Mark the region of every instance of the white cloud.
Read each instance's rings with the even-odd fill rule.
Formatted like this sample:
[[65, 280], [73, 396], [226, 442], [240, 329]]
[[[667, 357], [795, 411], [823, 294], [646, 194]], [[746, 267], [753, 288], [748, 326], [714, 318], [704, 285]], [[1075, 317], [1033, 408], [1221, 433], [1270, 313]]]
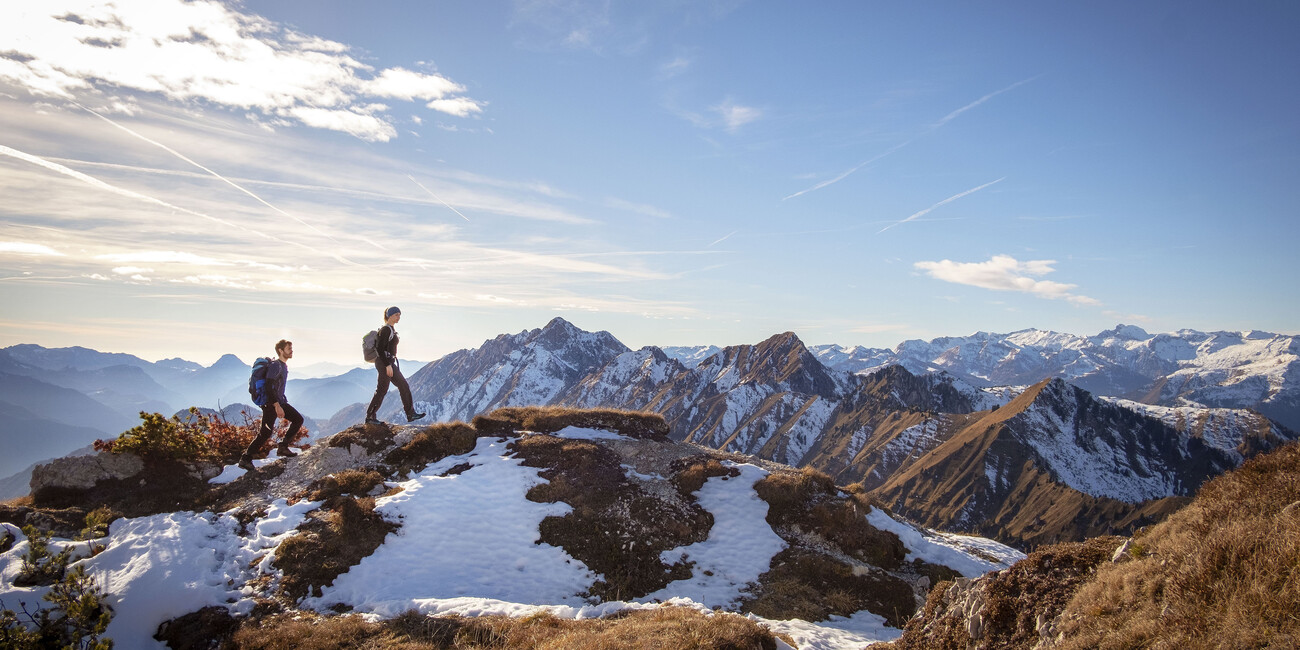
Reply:
[[466, 117], [471, 114], [482, 113], [482, 104], [466, 97], [455, 97], [457, 98], [439, 99], [427, 103], [427, 107], [440, 112], [459, 117]]
[[737, 104], [728, 100], [711, 109], [721, 116], [725, 128], [730, 132], [735, 132], [741, 127], [762, 118], [762, 110]]
[[64, 256], [64, 254], [44, 245], [25, 242], [0, 242], [0, 254], [7, 253], [24, 255], [47, 256]]
[[409, 101], [442, 99], [447, 96], [463, 92], [466, 88], [443, 77], [415, 72], [398, 67], [383, 70], [379, 76], [365, 83], [363, 87], [372, 95]]
[[150, 273], [154, 272], [154, 270], [150, 268], [128, 266], [114, 267], [111, 272], [120, 275], [126, 275], [128, 276], [137, 274]]
[[[65, 0], [39, 3], [0, 2], [0, 79], [18, 84], [35, 94], [71, 99], [88, 90], [155, 93], [174, 101], [200, 101], [243, 111], [274, 124], [288, 120], [314, 127], [341, 131], [369, 141], [386, 141], [396, 136], [396, 131], [378, 115], [388, 108], [371, 102], [374, 98], [433, 101], [431, 108], [459, 116], [482, 111], [482, 103], [458, 95], [464, 87], [442, 76], [397, 67], [378, 70], [353, 58], [347, 45], [293, 31], [255, 15], [245, 14], [216, 1], [142, 0], [120, 3], [97, 0]], [[112, 105], [125, 112], [133, 110], [130, 98], [115, 97]]]
[[943, 281], [994, 290], [1022, 292], [1049, 299], [1063, 299], [1079, 305], [1100, 305], [1095, 299], [1071, 293], [1078, 285], [1033, 279], [1054, 272], [1055, 260], [1034, 260], [1021, 262], [1007, 255], [996, 255], [986, 262], [963, 263], [944, 260], [936, 262], [924, 261], [915, 263], [915, 267], [928, 273], [931, 277]]
[[144, 251], [144, 252], [105, 254], [97, 256], [97, 258], [117, 263], [172, 263], [202, 266], [230, 266], [232, 263], [186, 252], [170, 251]]

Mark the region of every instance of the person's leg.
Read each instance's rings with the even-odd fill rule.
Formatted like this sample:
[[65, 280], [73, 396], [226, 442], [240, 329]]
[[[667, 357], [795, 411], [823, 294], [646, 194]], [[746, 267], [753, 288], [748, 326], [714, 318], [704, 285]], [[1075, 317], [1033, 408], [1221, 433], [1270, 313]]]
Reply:
[[283, 402], [282, 407], [285, 415], [285, 419], [289, 421], [290, 425], [284, 437], [280, 442], [277, 448], [277, 454], [281, 457], [292, 457], [297, 455], [289, 449], [289, 443], [298, 433], [304, 422], [304, 417], [289, 404]]
[[390, 381], [385, 370], [377, 366], [378, 381], [376, 390], [371, 402], [367, 408], [366, 419], [368, 421], [376, 419], [377, 413], [385, 397], [388, 390]]
[[259, 431], [243, 454], [239, 462], [240, 466], [248, 469], [252, 467], [251, 461], [259, 455], [261, 446], [271, 437], [277, 415], [273, 406], [264, 406]]
[[393, 384], [397, 386], [402, 399], [404, 410], [408, 421], [412, 421], [424, 417], [425, 413], [416, 413], [413, 404], [413, 398], [407, 381], [399, 370], [396, 370], [392, 379]]
[[393, 384], [398, 388], [401, 398], [405, 413], [410, 414], [413, 410], [413, 402], [408, 382], [402, 374], [399, 368], [395, 367], [394, 374], [391, 379]]

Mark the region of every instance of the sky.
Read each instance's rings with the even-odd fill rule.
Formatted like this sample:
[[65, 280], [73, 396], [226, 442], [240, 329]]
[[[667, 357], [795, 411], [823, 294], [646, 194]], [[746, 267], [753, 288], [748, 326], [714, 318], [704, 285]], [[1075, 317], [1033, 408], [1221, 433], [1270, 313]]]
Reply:
[[1294, 296], [1300, 167], [1300, 6], [1292, 2], [986, 3], [664, 1], [651, 3], [548, 0], [437, 2], [52, 0], [0, 5], [0, 345], [74, 346], [209, 363], [228, 352], [250, 360], [284, 337], [295, 342], [295, 363], [359, 363], [358, 341], [392, 304], [403, 309], [401, 356], [425, 361], [563, 317], [584, 329], [609, 331], [630, 347], [753, 343], [789, 330], [806, 342], [891, 347], [904, 340], [1036, 328], [1088, 335], [1125, 323], [1160, 332], [1186, 328], [1300, 333], [1300, 303]]

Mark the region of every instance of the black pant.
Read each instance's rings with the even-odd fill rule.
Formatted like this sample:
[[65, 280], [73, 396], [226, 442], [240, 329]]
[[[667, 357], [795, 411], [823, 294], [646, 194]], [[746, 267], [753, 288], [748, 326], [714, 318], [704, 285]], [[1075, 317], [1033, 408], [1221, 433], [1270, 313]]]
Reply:
[[[261, 426], [257, 435], [246, 450], [245, 455], [251, 458], [258, 454], [261, 446], [272, 436], [277, 415], [274, 404], [263, 406]], [[286, 402], [280, 402], [285, 418], [291, 424], [280, 446], [287, 447], [288, 443], [298, 433], [304, 422], [303, 416]]]
[[414, 413], [413, 401], [409, 386], [397, 363], [386, 366], [393, 369], [392, 378], [388, 377], [385, 367], [376, 362], [376, 366], [378, 373], [378, 381], [376, 390], [366, 414], [366, 419], [374, 419], [388, 391], [390, 382], [398, 388], [405, 411], [408, 415]]

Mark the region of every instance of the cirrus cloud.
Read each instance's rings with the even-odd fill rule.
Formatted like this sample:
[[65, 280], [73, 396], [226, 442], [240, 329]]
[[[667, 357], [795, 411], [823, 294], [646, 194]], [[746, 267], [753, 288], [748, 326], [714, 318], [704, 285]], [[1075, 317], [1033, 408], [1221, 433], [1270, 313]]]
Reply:
[[1055, 260], [1040, 260], [1020, 261], [1008, 255], [995, 255], [989, 261], [964, 263], [948, 260], [915, 262], [914, 267], [925, 272], [932, 277], [942, 281], [994, 290], [1022, 292], [1048, 299], [1062, 299], [1078, 305], [1096, 305], [1100, 302], [1090, 297], [1071, 293], [1078, 285], [1035, 279], [1056, 271], [1053, 267]]
[[424, 101], [430, 109], [461, 117], [481, 111], [482, 103], [463, 96], [464, 87], [440, 75], [417, 72], [398, 67], [377, 70], [353, 57], [347, 45], [293, 31], [259, 16], [241, 13], [234, 7], [215, 0], [136, 0], [126, 3], [97, 0], [62, 0], [38, 3], [0, 2], [0, 80], [21, 86], [33, 94], [72, 99], [87, 91], [156, 93], [174, 101], [197, 101], [234, 110], [251, 111], [274, 123], [292, 123], [345, 132], [367, 141], [387, 141], [398, 135], [385, 113], [388, 107], [373, 100]]

